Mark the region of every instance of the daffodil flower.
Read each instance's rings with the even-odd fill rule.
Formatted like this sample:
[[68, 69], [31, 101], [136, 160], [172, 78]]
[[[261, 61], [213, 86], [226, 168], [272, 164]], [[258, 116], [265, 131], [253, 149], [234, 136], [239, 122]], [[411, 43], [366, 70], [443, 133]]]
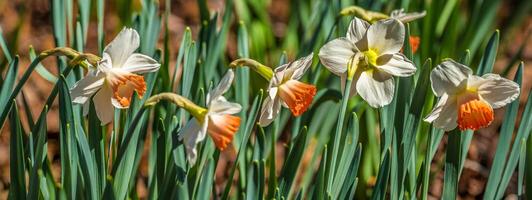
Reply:
[[486, 74], [481, 77], [472, 74], [472, 70], [466, 66], [451, 60], [447, 60], [437, 66], [430, 74], [432, 89], [435, 95], [440, 98], [430, 114], [425, 119], [426, 122], [432, 123], [436, 127], [448, 131], [452, 130], [458, 126], [459, 130], [464, 130], [468, 129], [475, 130], [489, 126], [494, 118], [494, 109], [500, 108], [513, 101], [518, 97], [520, 91], [519, 85], [514, 82], [491, 73]]
[[259, 122], [260, 126], [267, 126], [274, 120], [279, 113], [282, 105], [285, 107], [290, 109], [294, 116], [299, 116], [305, 112], [311, 104], [316, 93], [316, 87], [313, 85], [301, 82], [299, 80], [311, 65], [313, 54], [310, 55], [290, 63], [282, 65], [276, 68], [270, 81], [267, 91], [268, 95], [264, 101], [261, 111]]
[[279, 66], [273, 71], [268, 67], [263, 65], [256, 61], [245, 58], [235, 60], [230, 65], [231, 67], [244, 66], [248, 66], [259, 74], [264, 78], [270, 82], [267, 90], [268, 95], [263, 103], [259, 120], [259, 125], [266, 126], [270, 124], [276, 117], [279, 113], [282, 106], [289, 108], [294, 116], [300, 116], [306, 111], [312, 102], [316, 92], [316, 86], [299, 81], [304, 74], [312, 64], [313, 53], [296, 61], [295, 61]]
[[241, 121], [239, 117], [231, 115], [241, 112], [241, 106], [236, 103], [229, 102], [222, 96], [230, 87], [234, 77], [234, 72], [230, 69], [224, 76], [218, 85], [211, 91], [207, 94], [206, 103], [207, 108], [204, 108], [194, 105], [192, 109], [188, 109], [185, 107], [194, 117], [187, 124], [180, 133], [179, 137], [183, 142], [186, 148], [188, 162], [195, 164], [197, 154], [196, 147], [197, 144], [205, 139], [207, 132], [214, 142], [217, 148], [222, 151], [232, 142], [234, 135], [239, 128]]
[[395, 19], [388, 19], [379, 21], [371, 25], [365, 21], [355, 17], [351, 22], [347, 32], [346, 37], [337, 38], [327, 43], [320, 49], [319, 56], [322, 63], [325, 67], [333, 73], [341, 77], [342, 91], [345, 87], [346, 79], [352, 80], [350, 95], [354, 95], [358, 93], [371, 107], [381, 107], [387, 105], [392, 101], [394, 93], [394, 81], [393, 76], [406, 77], [413, 75], [416, 70], [415, 65], [403, 55], [400, 51], [403, 46], [405, 34], [404, 25], [399, 21]]
[[71, 91], [72, 99], [74, 103], [83, 104], [87, 105], [87, 101], [94, 95], [93, 100], [96, 109], [96, 113], [102, 124], [106, 124], [113, 120], [114, 108], [123, 109], [129, 107], [134, 90], [141, 98], [146, 90], [146, 84], [143, 76], [139, 75], [145, 73], [157, 71], [160, 65], [153, 59], [145, 55], [133, 52], [139, 47], [140, 42], [138, 33], [134, 29], [128, 28], [124, 28], [111, 43], [106, 46], [104, 50], [102, 60], [98, 63], [97, 70], [91, 71], [83, 78], [75, 84]]

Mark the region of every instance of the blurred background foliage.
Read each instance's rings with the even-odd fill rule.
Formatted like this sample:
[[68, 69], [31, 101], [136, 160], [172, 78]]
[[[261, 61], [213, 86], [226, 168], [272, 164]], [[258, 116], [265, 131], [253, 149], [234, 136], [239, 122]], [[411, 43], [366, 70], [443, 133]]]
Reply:
[[[150, 75], [154, 93], [173, 91], [200, 102], [205, 91], [223, 75], [229, 62], [240, 57], [252, 58], [274, 68], [279, 65], [317, 51], [328, 40], [345, 35], [351, 16], [338, 17], [341, 8], [353, 5], [385, 13], [401, 8], [408, 12], [427, 11], [426, 17], [409, 24], [410, 35], [420, 37], [420, 48], [411, 56], [419, 69], [430, 68], [445, 58], [451, 58], [469, 63], [474, 70], [484, 62], [494, 62], [493, 71], [510, 78], [514, 77], [520, 61], [524, 61], [521, 106], [517, 105], [521, 114], [532, 84], [530, 65], [532, 58], [532, 43], [529, 38], [532, 30], [531, 0], [473, 0], [469, 1], [449, 0], [367, 0], [363, 1], [349, 0], [316, 1], [312, 0], [231, 0], [227, 1], [181, 0], [174, 1], [136, 0], [93, 1], [71, 0], [0, 0], [0, 20], [3, 38], [0, 71], [6, 77], [10, 60], [19, 55], [19, 78], [29, 64], [32, 51], [38, 52], [58, 46], [66, 46], [99, 55], [103, 48], [124, 26], [135, 27], [141, 35], [141, 52], [157, 58], [162, 62], [160, 73]], [[278, 189], [292, 196], [317, 195], [312, 192], [320, 175], [315, 173], [320, 167], [321, 155], [333, 129], [339, 109], [337, 95], [339, 80], [322, 67], [316, 59], [304, 82], [316, 83], [331, 101], [325, 100], [300, 118], [292, 119], [289, 112], [283, 111], [280, 119], [273, 126], [263, 129], [254, 129], [252, 145], [246, 146], [251, 129], [242, 127], [234, 142], [235, 150], [219, 153], [214, 166], [212, 158], [205, 156], [201, 167], [188, 170], [188, 185], [189, 197], [205, 197], [198, 189], [210, 188], [200, 184], [214, 180], [212, 191], [218, 196], [225, 196], [231, 186], [231, 196], [267, 193], [272, 196], [273, 191], [250, 191], [242, 177], [263, 170], [275, 170], [265, 178], [280, 176], [278, 181], [288, 183], [296, 182], [295, 187], [281, 185]], [[46, 110], [47, 156], [50, 162], [48, 178], [63, 182], [64, 166], [60, 148], [61, 136], [60, 111], [58, 101], [43, 109], [60, 71], [65, 68], [64, 59], [47, 59], [33, 73], [22, 91], [25, 107], [18, 101], [22, 130], [29, 133], [41, 110]], [[145, 145], [139, 139], [139, 148], [128, 163], [137, 160], [138, 174], [133, 168], [130, 184], [120, 188], [121, 182], [101, 178], [100, 183], [112, 182], [114, 189], [133, 197], [153, 197], [153, 165], [168, 164], [168, 160], [159, 161], [154, 154], [171, 150], [158, 150], [156, 145], [173, 148], [171, 144], [164, 144], [165, 139], [173, 140], [171, 134], [157, 140], [163, 132], [175, 132], [188, 115], [168, 105], [155, 109], [153, 118], [150, 126]], [[370, 108], [357, 97], [349, 102], [348, 110], [359, 117], [345, 116], [356, 121], [360, 134], [357, 139], [362, 145], [358, 174], [356, 198], [368, 198], [380, 190], [378, 177], [387, 152], [383, 146], [386, 140], [379, 130], [379, 116], [383, 117], [383, 111]], [[505, 110], [498, 110], [496, 120], [493, 125], [476, 133], [469, 147], [458, 189], [459, 196], [468, 199], [481, 198], [484, 194], [494, 157]], [[252, 116], [254, 99], [267, 84], [260, 76], [245, 69], [237, 71], [235, 90], [231, 94], [245, 107], [241, 117]], [[421, 122], [417, 130], [413, 165], [414, 173], [410, 173], [407, 180], [411, 187], [422, 181], [422, 169], [430, 142], [428, 135], [434, 133], [429, 124]], [[431, 163], [429, 197], [441, 197], [443, 188], [446, 136], [432, 147], [434, 159]], [[11, 184], [9, 150], [11, 124], [5, 122], [0, 137], [0, 198], [6, 198]], [[102, 128], [91, 135], [111, 129], [116, 133], [124, 133], [133, 118], [111, 128]], [[510, 197], [519, 189], [518, 179], [514, 175], [503, 196]], [[422, 105], [424, 116], [435, 101], [429, 90], [424, 96], [415, 98], [425, 98]], [[82, 70], [76, 68], [74, 76], [68, 76], [65, 81], [70, 86], [83, 74]], [[295, 157], [302, 161], [294, 170], [284, 160]], [[253, 166], [262, 157], [268, 169]], [[211, 155], [215, 150], [206, 146], [204, 155]], [[126, 114], [132, 118], [138, 112], [136, 108]], [[242, 157], [237, 150], [242, 144], [245, 148]], [[530, 156], [532, 146], [529, 138], [527, 147]], [[105, 194], [107, 187], [101, 186], [99, 193]], [[237, 167], [241, 178], [233, 177]], [[168, 183], [161, 179], [159, 187]], [[180, 180], [180, 170], [174, 175]], [[260, 146], [261, 137], [266, 142]], [[113, 134], [103, 135], [112, 138]], [[414, 79], [418, 80], [419, 72]]]

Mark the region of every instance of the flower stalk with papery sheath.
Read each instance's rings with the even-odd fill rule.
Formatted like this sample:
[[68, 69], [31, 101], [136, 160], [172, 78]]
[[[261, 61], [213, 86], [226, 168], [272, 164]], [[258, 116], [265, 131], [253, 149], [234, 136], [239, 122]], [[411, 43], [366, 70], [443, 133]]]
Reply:
[[420, 12], [414, 12], [408, 13], [404, 12], [404, 9], [400, 9], [394, 10], [389, 15], [379, 12], [372, 11], [363, 9], [363, 8], [356, 6], [350, 6], [345, 8], [340, 11], [340, 16], [345, 16], [354, 15], [354, 16], [369, 22], [373, 24], [374, 23], [380, 20], [392, 18], [396, 19], [404, 23], [407, 23], [421, 18], [426, 15], [426, 11]]
[[133, 52], [139, 47], [140, 41], [139, 35], [134, 29], [128, 28], [124, 28], [111, 43], [105, 47], [102, 60], [98, 62], [96, 70], [92, 70], [71, 89], [72, 101], [79, 104], [84, 104], [84, 111], [88, 110], [88, 100], [94, 95], [93, 100], [95, 107], [96, 113], [102, 124], [106, 124], [113, 120], [114, 108], [123, 109], [129, 107], [133, 93], [136, 92], [141, 98], [146, 91], [146, 84], [143, 76], [139, 75], [145, 73], [157, 71], [160, 65], [157, 61], [145, 55]]
[[299, 81], [304, 74], [312, 64], [313, 53], [307, 56], [295, 61], [279, 66], [274, 71], [256, 61], [249, 59], [237, 59], [230, 64], [230, 67], [247, 66], [254, 70], [267, 80], [269, 80], [269, 85], [267, 90], [268, 95], [264, 101], [261, 111], [259, 122], [260, 126], [267, 126], [278, 116], [281, 108], [281, 105], [290, 109], [293, 115], [297, 117], [303, 114], [310, 106], [316, 93], [316, 86]]
[[187, 154], [187, 159], [192, 165], [196, 162], [197, 154], [196, 145], [200, 142], [204, 140], [207, 133], [209, 134], [218, 149], [222, 151], [232, 142], [234, 135], [239, 128], [241, 121], [239, 117], [232, 115], [241, 112], [241, 106], [236, 103], [229, 102], [222, 96], [230, 88], [235, 73], [230, 69], [224, 76], [216, 88], [209, 92], [207, 96], [206, 103], [207, 108], [204, 108], [181, 96], [173, 93], [163, 93], [150, 97], [144, 105], [151, 106], [162, 100], [170, 101], [189, 112], [193, 117], [180, 132], [179, 137], [185, 146]]
[[403, 24], [395, 19], [388, 19], [379, 21], [371, 25], [367, 22], [361, 19], [355, 17], [350, 24], [346, 36], [332, 40], [327, 43], [320, 49], [319, 56], [323, 65], [333, 73], [341, 77], [342, 91], [345, 87], [346, 79], [353, 79], [350, 94], [351, 95], [359, 94], [371, 107], [382, 107], [389, 104], [393, 98], [395, 87], [393, 76], [406, 77], [413, 75], [416, 70], [415, 65], [400, 52], [403, 45], [405, 34], [405, 30]]
[[513, 101], [519, 96], [520, 89], [518, 84], [512, 81], [491, 73], [486, 74], [481, 77], [472, 74], [472, 70], [468, 67], [452, 60], [447, 60], [437, 66], [430, 74], [432, 89], [435, 95], [440, 98], [430, 114], [424, 120], [431, 123], [436, 127], [448, 131], [455, 129], [458, 125], [459, 130], [477, 130], [489, 126], [494, 119], [494, 113], [493, 109], [500, 108]]

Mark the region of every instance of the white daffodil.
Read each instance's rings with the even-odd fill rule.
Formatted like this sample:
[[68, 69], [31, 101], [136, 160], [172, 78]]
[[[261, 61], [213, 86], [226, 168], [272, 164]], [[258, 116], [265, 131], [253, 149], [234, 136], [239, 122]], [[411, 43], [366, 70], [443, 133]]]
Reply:
[[371, 107], [381, 107], [387, 105], [392, 101], [394, 93], [394, 81], [393, 76], [406, 77], [413, 75], [416, 70], [416, 66], [400, 52], [404, 42], [405, 32], [404, 25], [399, 21], [395, 19], [388, 19], [379, 21], [371, 25], [365, 21], [355, 17], [351, 22], [347, 32], [346, 37], [337, 38], [327, 43], [320, 49], [319, 56], [323, 65], [333, 73], [341, 77], [342, 90], [344, 90], [346, 79], [352, 79], [350, 95], [354, 95], [358, 93]]
[[205, 139], [206, 134], [208, 133], [219, 150], [224, 150], [233, 139], [233, 137], [240, 125], [240, 118], [232, 115], [241, 112], [241, 106], [236, 103], [229, 102], [222, 96], [230, 87], [234, 77], [234, 72], [230, 69], [224, 76], [216, 88], [215, 88], [207, 94], [206, 103], [207, 109], [203, 108], [193, 104], [193, 108], [185, 108], [194, 116], [182, 130], [179, 136], [186, 148], [187, 158], [191, 164], [195, 163], [197, 154], [196, 149], [196, 145]]
[[432, 123], [436, 127], [448, 131], [452, 130], [457, 127], [461, 130], [469, 129], [476, 130], [486, 127], [494, 120], [494, 109], [500, 108], [513, 101], [518, 97], [520, 91], [519, 85], [512, 81], [501, 77], [496, 74], [486, 74], [481, 77], [472, 74], [472, 70], [466, 66], [451, 60], [447, 60], [437, 66], [431, 73], [431, 81], [432, 89], [436, 96], [440, 98], [430, 114], [425, 119], [426, 122]]
[[426, 11], [420, 12], [416, 12], [406, 13], [405, 14], [404, 9], [400, 8], [402, 9], [393, 10], [391, 13], [390, 17], [393, 18], [394, 18], [404, 23], [407, 23], [421, 18], [425, 16], [426, 15]]
[[299, 116], [305, 112], [311, 104], [316, 92], [316, 87], [313, 85], [300, 82], [299, 80], [311, 65], [313, 54], [310, 55], [290, 63], [282, 65], [275, 69], [267, 90], [268, 95], [264, 101], [261, 112], [259, 123], [262, 126], [267, 126], [272, 122], [279, 113], [282, 105], [285, 107], [290, 109], [294, 116]]
[[146, 84], [143, 76], [139, 75], [145, 73], [157, 71], [160, 65], [153, 59], [145, 55], [133, 52], [139, 47], [140, 40], [138, 34], [134, 29], [128, 28], [124, 28], [116, 37], [113, 41], [106, 46], [104, 50], [102, 60], [98, 63], [97, 70], [88, 73], [84, 78], [77, 82], [71, 90], [72, 99], [74, 103], [84, 104], [94, 95], [93, 100], [97, 115], [103, 125], [112, 121], [114, 110], [113, 106], [120, 109], [128, 108], [134, 91], [136, 91], [139, 97], [143, 96], [146, 90]]

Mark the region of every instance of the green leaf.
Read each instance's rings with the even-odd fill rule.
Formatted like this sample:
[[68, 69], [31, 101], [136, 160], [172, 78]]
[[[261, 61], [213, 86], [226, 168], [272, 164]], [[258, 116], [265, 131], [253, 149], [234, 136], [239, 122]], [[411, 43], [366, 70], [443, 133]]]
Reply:
[[327, 193], [331, 193], [335, 177], [334, 175], [336, 170], [337, 162], [336, 160], [338, 156], [339, 147], [343, 132], [344, 121], [347, 108], [347, 104], [349, 100], [349, 93], [351, 86], [352, 79], [347, 79], [346, 86], [344, 91], [345, 91], [342, 98], [341, 105], [335, 132], [329, 140], [328, 145], [332, 149], [327, 156], [332, 160], [327, 164], [326, 169], [326, 173], [325, 177], [327, 177], [327, 185], [326, 189]]
[[199, 191], [197, 198], [194, 199], [205, 200], [209, 200], [211, 195], [210, 195], [212, 190], [214, 174], [214, 162], [212, 158], [209, 158], [206, 163], [206, 167], [205, 167], [201, 177], [202, 177], [199, 188], [200, 193]]
[[8, 48], [5, 40], [3, 36], [3, 32], [1, 28], [0, 29], [0, 48], [1, 48], [4, 55], [8, 63], [11, 63], [12, 61], [12, 57], [10, 52]]
[[0, 118], [0, 129], [1, 129], [3, 125], [9, 111], [11, 107], [10, 102], [14, 98], [13, 95], [14, 92], [13, 89], [18, 72], [18, 61], [19, 59], [17, 55], [14, 60], [10, 62], [8, 70], [6, 74], [6, 76], [1, 86], [0, 87], [0, 107], [2, 110]]
[[355, 193], [358, 178], [357, 177], [360, 162], [361, 158], [362, 148], [362, 144], [360, 143], [359, 142], [355, 151], [355, 155], [352, 158], [352, 160], [348, 166], [349, 166], [349, 170], [348, 170], [346, 175], [344, 176], [346, 177], [342, 185], [340, 186], [341, 188], [339, 191], [338, 199], [347, 199], [347, 197], [348, 193], [351, 197], [348, 199], [353, 199], [352, 195]]
[[389, 148], [385, 153], [377, 176], [377, 180], [371, 198], [372, 200], [385, 199], [390, 174], [391, 158], [390, 160], [391, 152]]
[[231, 20], [231, 16], [233, 11], [233, 4], [231, 0], [225, 2], [224, 15], [222, 21], [222, 25], [219, 32], [216, 31], [217, 17], [213, 17], [209, 22], [209, 29], [206, 33], [209, 37], [202, 41], [207, 43], [206, 56], [203, 58], [205, 62], [204, 66], [205, 80], [205, 85], [212, 81], [215, 74], [216, 70], [215, 68], [219, 61], [220, 55], [222, 55], [225, 51], [226, 39], [228, 33]]
[[281, 186], [280, 191], [284, 198], [288, 198], [292, 191], [292, 185], [297, 173], [303, 154], [308, 142], [307, 137], [308, 132], [306, 127], [304, 127], [295, 139], [286, 159], [286, 160], [291, 162], [285, 162], [281, 171], [281, 177], [279, 182]]
[[[515, 101], [507, 106], [502, 125], [500, 132], [499, 141], [498, 141], [494, 159], [500, 162], [494, 162], [491, 168], [490, 173], [486, 187], [486, 191], [484, 199], [493, 199], [497, 196], [498, 186], [503, 180], [503, 172], [506, 162], [507, 155], [510, 148], [511, 143], [518, 112], [519, 105], [519, 101]], [[523, 66], [521, 65], [518, 69], [515, 76], [514, 81], [518, 83], [521, 87], [522, 80]], [[511, 171], [515, 168], [515, 164]], [[520, 150], [518, 147], [516, 151]], [[517, 159], [518, 157], [514, 158]]]
[[25, 176], [26, 162], [26, 156], [24, 151], [24, 147], [23, 138], [24, 132], [21, 126], [18, 109], [14, 100], [11, 104], [10, 127], [11, 130], [9, 150], [10, 152], [10, 180], [11, 180], [9, 192], [9, 199], [26, 199], [26, 180]]
[[[70, 93], [64, 77], [61, 77], [59, 83], [59, 105], [61, 105], [59, 109], [60, 127], [60, 132], [59, 136], [60, 140], [61, 172], [61, 179], [62, 185], [66, 192], [69, 198], [76, 198], [77, 193], [78, 163], [78, 158], [77, 149], [75, 145], [75, 137], [76, 131], [73, 117], [73, 113], [70, 96]], [[92, 188], [96, 190], [96, 187]]]
[[477, 69], [477, 75], [483, 75], [491, 72], [495, 63], [498, 48], [499, 44], [499, 40], [500, 34], [498, 30], [493, 33], [493, 34], [490, 39], [483, 55], [480, 63], [478, 68]]
[[[349, 122], [349, 128], [347, 134], [343, 135], [341, 139], [340, 149], [341, 149], [339, 156], [342, 158], [339, 160], [338, 169], [335, 175], [338, 178], [334, 180], [332, 194], [331, 194], [334, 199], [338, 198], [342, 189], [349, 190], [351, 185], [356, 177], [357, 172], [350, 172], [354, 166], [354, 169], [358, 170], [358, 163], [356, 163], [355, 167], [353, 162], [358, 162], [355, 158], [354, 157], [358, 150], [362, 151], [361, 150], [361, 145], [357, 146], [359, 134], [358, 119], [356, 113], [352, 113], [352, 116]], [[349, 192], [346, 190], [344, 196]], [[362, 154], [359, 151], [358, 154]], [[348, 173], [351, 173], [349, 177]]]
[[[179, 70], [177, 69], [181, 68], [181, 66], [185, 67], [185, 64], [181, 65], [184, 58], [188, 57], [187, 52], [190, 52], [190, 46], [192, 42], [191, 30], [188, 26], [184, 31], [183, 36], [180, 45], [177, 58], [176, 61], [176, 71], [175, 69], [172, 78], [171, 84], [173, 87], [177, 78], [177, 73]], [[183, 79], [183, 77], [181, 81], [183, 85], [184, 84]], [[195, 56], [196, 55], [198, 53], [194, 52]], [[182, 78], [183, 76], [184, 72], [181, 76]]]
[[[253, 128], [256, 121], [259, 110], [262, 104], [262, 98], [263, 94], [262, 89], [256, 97], [255, 96], [254, 102], [251, 107], [250, 111], [247, 118], [248, 120], [246, 124], [245, 123], [244, 131], [242, 132], [244, 135], [237, 153], [237, 160], [242, 159], [245, 154], [245, 152], [244, 152], [247, 147], [248, 142], [251, 135], [252, 129]], [[221, 199], [228, 199], [232, 184], [232, 181], [228, 181], [226, 185]], [[230, 170], [229, 176], [228, 176], [227, 180], [233, 180], [237, 165], [235, 164]]]
[[[532, 130], [532, 94], [529, 92], [526, 105], [520, 121], [520, 123], [517, 132], [513, 141], [511, 150], [503, 172], [501, 180], [498, 184], [499, 185], [497, 190], [496, 197], [502, 197], [507, 188], [513, 173], [518, 163], [521, 156], [522, 140], [527, 140]], [[524, 66], [522, 62], [518, 69], [517, 73], [521, 74]], [[510, 106], [516, 103], [519, 108], [519, 98], [517, 98]], [[506, 121], [508, 117], [505, 117], [503, 123], [511, 123], [511, 121]], [[515, 114], [517, 118], [517, 112], [513, 114]], [[507, 109], [513, 108], [512, 106]], [[501, 128], [501, 133], [503, 133], [502, 130]]]
[[460, 168], [461, 148], [461, 141], [460, 132], [456, 129], [447, 134], [448, 136], [448, 145], [446, 151], [446, 155], [444, 173], [444, 183], [442, 195], [442, 199], [456, 199], [458, 192], [458, 182], [460, 174], [461, 166]]
[[29, 174], [29, 191], [26, 199], [37, 199], [40, 189], [39, 185], [40, 185], [39, 175], [38, 173], [40, 170], [46, 156], [47, 148], [46, 142], [47, 138], [47, 131], [46, 133], [47, 127], [46, 117], [48, 110], [48, 106], [45, 106], [36, 124], [32, 129], [30, 137], [34, 137], [36, 142], [34, 149], [34, 154], [35, 156], [33, 160], [31, 160], [31, 170]]
[[518, 198], [524, 198], [523, 185], [524, 187], [524, 179], [525, 169], [526, 161], [525, 163], [526, 157], [526, 140], [524, 139], [522, 139], [520, 145], [521, 146], [519, 162], [518, 171], [518, 183], [517, 181], [518, 189], [518, 193], [517, 191]]
[[[246, 112], [249, 106], [250, 86], [250, 72], [248, 67], [239, 67], [235, 69], [235, 98], [236, 102], [242, 106], [242, 111], [245, 111], [240, 113], [241, 120], [244, 122], [246, 121]], [[238, 44], [237, 42], [238, 47], [237, 51], [239, 58], [249, 58], [249, 52], [248, 35], [245, 24], [240, 21], [237, 38]], [[234, 140], [238, 141], [242, 140], [240, 134], [236, 134]], [[236, 148], [239, 148], [238, 143], [236, 143]]]

